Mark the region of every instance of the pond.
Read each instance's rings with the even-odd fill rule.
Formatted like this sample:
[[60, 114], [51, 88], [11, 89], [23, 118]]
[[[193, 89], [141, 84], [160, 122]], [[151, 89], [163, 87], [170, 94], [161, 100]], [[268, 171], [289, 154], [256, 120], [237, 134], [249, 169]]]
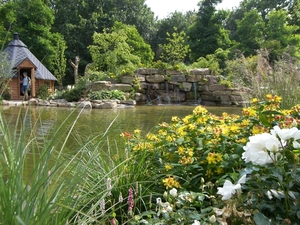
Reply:
[[[140, 129], [143, 135], [151, 132], [158, 123], [171, 121], [172, 116], [177, 116], [181, 118], [192, 113], [193, 109], [197, 106], [193, 105], [156, 105], [146, 106], [137, 106], [132, 108], [112, 109], [84, 109], [84, 110], [65, 108], [53, 107], [2, 107], [1, 111], [6, 121], [10, 121], [9, 125], [9, 129], [16, 129], [15, 125], [17, 120], [18, 114], [31, 133], [32, 131], [42, 146], [43, 142], [51, 137], [53, 133], [63, 124], [63, 126], [72, 126], [72, 121], [77, 120], [77, 121], [73, 128], [72, 134], [68, 139], [65, 148], [69, 151], [76, 149], [76, 145], [84, 143], [84, 141], [95, 135], [101, 135], [107, 132], [107, 136], [112, 143], [117, 145], [121, 145], [120, 138], [120, 134], [125, 131], [132, 132], [136, 129]], [[211, 114], [220, 115], [224, 112], [231, 114], [241, 114], [242, 108], [234, 107], [206, 107]], [[34, 123], [36, 125], [33, 130], [31, 130]], [[63, 122], [67, 120], [69, 122]]]

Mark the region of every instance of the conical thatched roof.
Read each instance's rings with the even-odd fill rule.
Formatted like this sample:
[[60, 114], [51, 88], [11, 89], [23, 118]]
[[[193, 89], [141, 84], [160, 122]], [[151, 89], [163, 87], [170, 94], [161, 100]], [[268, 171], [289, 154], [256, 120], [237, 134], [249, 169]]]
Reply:
[[28, 59], [35, 67], [35, 78], [45, 80], [57, 80], [54, 76], [37, 58], [31, 53], [27, 47], [19, 38], [19, 34], [15, 33], [14, 35], [14, 39], [10, 42], [4, 50], [3, 53], [9, 54], [7, 59], [12, 62], [12, 66], [13, 68], [17, 68], [24, 60]]

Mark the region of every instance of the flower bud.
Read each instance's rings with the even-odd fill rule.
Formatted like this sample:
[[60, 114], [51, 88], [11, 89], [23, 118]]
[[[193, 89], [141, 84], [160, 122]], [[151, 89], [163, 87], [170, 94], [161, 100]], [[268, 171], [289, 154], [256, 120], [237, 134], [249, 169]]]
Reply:
[[205, 182], [204, 178], [202, 176], [201, 178], [201, 184], [203, 185]]
[[216, 222], [216, 218], [215, 215], [213, 215], [210, 217], [209, 218], [210, 223], [215, 223]]
[[166, 199], [168, 197], [168, 193], [165, 191], [163, 195], [164, 198]]

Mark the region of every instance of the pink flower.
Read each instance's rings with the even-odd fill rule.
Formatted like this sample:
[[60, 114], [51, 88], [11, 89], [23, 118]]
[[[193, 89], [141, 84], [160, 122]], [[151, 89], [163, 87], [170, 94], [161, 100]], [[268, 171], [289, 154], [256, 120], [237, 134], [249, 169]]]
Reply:
[[131, 213], [133, 209], [134, 205], [134, 200], [133, 189], [131, 188], [129, 189], [128, 202], [127, 200], [128, 204], [128, 213]]

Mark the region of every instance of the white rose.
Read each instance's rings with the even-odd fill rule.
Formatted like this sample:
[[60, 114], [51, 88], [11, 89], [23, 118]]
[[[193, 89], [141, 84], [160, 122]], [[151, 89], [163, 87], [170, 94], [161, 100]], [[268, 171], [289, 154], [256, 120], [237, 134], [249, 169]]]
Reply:
[[249, 139], [250, 141], [243, 147], [245, 151], [242, 155], [242, 160], [243, 158], [245, 162], [251, 162], [254, 164], [258, 165], [262, 165], [262, 166], [272, 162], [276, 159], [280, 150], [281, 144], [279, 140], [274, 136], [268, 133], [263, 133], [254, 136], [250, 136]]
[[177, 189], [173, 188], [169, 191], [169, 192], [171, 196], [175, 198], [176, 196], [177, 198]]
[[232, 184], [232, 182], [228, 180], [225, 180], [223, 187], [219, 187], [218, 190], [217, 194], [223, 195], [222, 200], [227, 200], [231, 198], [233, 194], [234, 194], [238, 191], [241, 191], [241, 184], [244, 184], [246, 181], [246, 175], [243, 175], [238, 181], [236, 185]]
[[198, 220], [194, 220], [194, 223], [191, 225], [200, 225], [200, 222]]

